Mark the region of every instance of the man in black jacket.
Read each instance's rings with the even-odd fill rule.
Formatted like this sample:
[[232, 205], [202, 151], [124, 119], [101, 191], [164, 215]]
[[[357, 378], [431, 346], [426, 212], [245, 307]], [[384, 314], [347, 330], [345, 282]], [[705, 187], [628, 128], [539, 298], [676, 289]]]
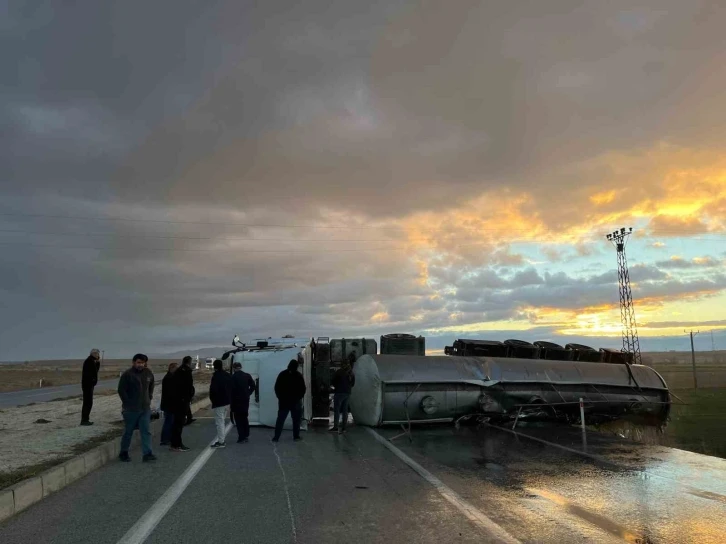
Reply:
[[302, 401], [306, 392], [306, 385], [303, 377], [298, 371], [298, 361], [293, 359], [288, 363], [288, 368], [280, 373], [277, 378], [274, 389], [278, 400], [278, 414], [273, 442], [278, 442], [285, 422], [288, 414], [291, 414], [293, 425], [293, 436], [295, 441], [301, 440], [300, 429], [303, 408]]
[[233, 366], [234, 372], [232, 376], [232, 390], [231, 409], [238, 432], [238, 443], [247, 442], [249, 437], [249, 408], [250, 396], [255, 393], [256, 387], [255, 382], [251, 375], [243, 371], [240, 363], [236, 362]]
[[168, 367], [168, 371], [162, 380], [162, 389], [160, 405], [160, 409], [163, 413], [164, 419], [161, 435], [160, 446], [170, 446], [174, 415], [175, 393], [174, 374], [178, 367], [178, 364], [173, 362]]
[[[331, 381], [331, 385], [335, 388], [334, 399], [334, 425], [330, 431], [336, 431], [340, 434], [345, 433], [348, 417], [349, 401], [353, 386], [355, 385], [355, 376], [352, 371], [352, 365], [355, 361], [355, 354], [350, 354], [348, 361], [344, 362], [342, 367], [334, 375]], [[342, 420], [340, 430], [338, 427], [338, 421], [342, 415]]]
[[183, 444], [182, 439], [182, 433], [185, 423], [188, 410], [194, 394], [194, 390], [190, 356], [185, 356], [180, 367], [173, 374], [172, 389], [173, 393], [170, 408], [173, 413], [171, 436], [171, 446], [170, 450], [174, 452], [186, 452], [190, 449]]
[[182, 365], [186, 367], [191, 377], [192, 383], [191, 389], [190, 404], [186, 408], [185, 422], [184, 425], [188, 425], [192, 423], [197, 420], [193, 416], [191, 410], [191, 399], [193, 399], [195, 395], [195, 389], [193, 383], [192, 358], [191, 356], [185, 356], [182, 361]]
[[227, 409], [231, 401], [232, 377], [223, 368], [223, 362], [220, 360], [214, 360], [214, 367], [215, 371], [210, 382], [209, 396], [213, 410], [217, 434], [217, 441], [210, 446], [213, 448], [225, 448], [225, 421]]
[[100, 351], [97, 349], [92, 349], [90, 354], [84, 362], [82, 372], [82, 384], [83, 400], [80, 425], [85, 426], [89, 426], [94, 424], [89, 420], [93, 404], [93, 392], [98, 380], [98, 374], [100, 366]]
[[154, 388], [154, 374], [145, 366], [149, 358], [143, 354], [136, 354], [132, 360], [132, 367], [122, 374], [118, 386], [118, 393], [122, 403], [122, 413], [125, 425], [125, 429], [121, 442], [119, 460], [127, 462], [131, 460], [128, 453], [133, 432], [138, 427], [140, 432], [144, 462], [157, 460], [152, 451], [150, 426], [151, 404]]

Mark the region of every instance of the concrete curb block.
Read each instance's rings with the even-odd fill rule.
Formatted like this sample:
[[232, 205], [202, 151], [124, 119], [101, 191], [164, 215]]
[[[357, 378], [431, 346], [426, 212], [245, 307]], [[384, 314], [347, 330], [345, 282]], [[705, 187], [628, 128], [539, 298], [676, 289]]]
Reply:
[[61, 489], [66, 485], [66, 473], [64, 465], [60, 465], [42, 474], [41, 477], [43, 493], [43, 497], [45, 497], [52, 493]]
[[[119, 453], [119, 438], [116, 438], [69, 460], [38, 475], [27, 479], [0, 491], [0, 523], [50, 495], [60, 490], [109, 462], [116, 459]], [[191, 411], [194, 413], [207, 407], [211, 404], [209, 399], [204, 399], [191, 405]], [[152, 436], [156, 436], [159, 430], [159, 426], [162, 420], [155, 420], [151, 427]], [[132, 441], [132, 445], [138, 445], [140, 441], [140, 436], [136, 432]]]
[[15, 512], [14, 498], [14, 494], [12, 489], [9, 488], [4, 490], [0, 491], [0, 521], [7, 519], [13, 516]]
[[14, 486], [13, 485], [14, 507], [15, 513], [22, 511], [31, 505], [39, 501], [43, 498], [43, 494], [42, 479], [39, 477], [35, 477], [26, 480]]

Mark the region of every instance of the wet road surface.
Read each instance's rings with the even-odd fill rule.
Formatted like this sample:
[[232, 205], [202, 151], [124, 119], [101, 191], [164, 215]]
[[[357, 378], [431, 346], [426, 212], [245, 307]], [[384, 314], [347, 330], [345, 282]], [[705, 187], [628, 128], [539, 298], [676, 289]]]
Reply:
[[[275, 448], [269, 441], [270, 429], [253, 429], [250, 444], [235, 444], [236, 431], [228, 434], [227, 448], [214, 452], [151, 532], [147, 543], [210, 542], [495, 542], [500, 541], [471, 517], [480, 515], [516, 542], [559, 543], [567, 542], [718, 543], [726, 541], [726, 461], [671, 449], [627, 444], [610, 439], [588, 439], [588, 457], [490, 427], [456, 429], [452, 427], [414, 429], [411, 442], [404, 436], [392, 442], [399, 455], [383, 446], [367, 429], [354, 427], [342, 437], [319, 429], [303, 433], [304, 441], [295, 444], [287, 432]], [[208, 445], [215, 432], [208, 412], [185, 430], [185, 442], [194, 449], [187, 454], [173, 454], [157, 447], [158, 463], [142, 464], [137, 450], [131, 464], [113, 462], [0, 525], [0, 543], [117, 543], [154, 506]], [[521, 432], [576, 450], [578, 435], [573, 430], [525, 429]], [[437, 487], [401, 459], [407, 459], [442, 485]], [[399, 433], [394, 428], [376, 431], [387, 438]], [[468, 516], [455, 500], [472, 509]]]
[[[35, 403], [45, 402], [77, 395], [82, 395], [81, 384], [70, 384], [70, 385], [42, 388], [0, 393], [0, 408], [19, 406]], [[118, 377], [113, 379], [100, 381], [96, 386], [95, 390], [99, 391], [113, 389], [117, 389]]]

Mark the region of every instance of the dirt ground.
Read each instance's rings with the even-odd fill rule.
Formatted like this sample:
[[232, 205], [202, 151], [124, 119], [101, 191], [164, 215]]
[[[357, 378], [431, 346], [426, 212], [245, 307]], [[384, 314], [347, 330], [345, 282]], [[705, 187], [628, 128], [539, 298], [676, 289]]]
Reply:
[[[37, 404], [0, 410], [0, 488], [17, 480], [16, 476], [29, 467], [47, 468], [55, 462], [59, 462], [77, 453], [90, 442], [110, 439], [122, 433], [121, 401], [115, 392], [95, 395], [91, 419], [95, 425], [86, 427], [79, 426], [82, 401], [80, 398], [46, 402]], [[197, 399], [206, 395], [209, 387], [209, 377], [195, 374], [195, 387], [197, 391]], [[159, 390], [152, 401], [152, 407], [157, 408], [161, 391]]]
[[[79, 427], [82, 399], [75, 399], [47, 402], [30, 406], [4, 409], [0, 415], [0, 472], [10, 472], [28, 465], [33, 465], [52, 459], [72, 455], [75, 446], [98, 436], [120, 428], [121, 416], [121, 403], [118, 395], [95, 395], [92, 414], [93, 426]], [[41, 424], [37, 421], [48, 421]]]

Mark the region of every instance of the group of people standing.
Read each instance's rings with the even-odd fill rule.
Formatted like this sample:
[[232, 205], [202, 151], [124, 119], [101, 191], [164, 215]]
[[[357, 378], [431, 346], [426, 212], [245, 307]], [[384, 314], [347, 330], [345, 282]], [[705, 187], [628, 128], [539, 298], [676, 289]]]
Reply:
[[[256, 384], [251, 375], [243, 371], [240, 362], [233, 363], [233, 374], [231, 375], [224, 371], [222, 361], [216, 360], [214, 364], [215, 371], [210, 384], [210, 396], [217, 434], [217, 440], [210, 447], [215, 448], [225, 448], [225, 421], [228, 410], [238, 432], [238, 443], [249, 442], [249, 409], [250, 397], [256, 392]], [[278, 401], [278, 415], [272, 442], [278, 442], [287, 417], [291, 415], [293, 426], [293, 439], [297, 441], [301, 440], [300, 429], [303, 411], [302, 402], [306, 392], [306, 385], [303, 377], [298, 371], [298, 360], [291, 360], [287, 368], [278, 375], [274, 388]]]
[[214, 365], [214, 373], [211, 380], [209, 394], [214, 417], [217, 435], [217, 439], [210, 447], [215, 448], [224, 448], [226, 439], [225, 421], [228, 409], [231, 417], [237, 428], [238, 434], [238, 443], [248, 442], [249, 436], [249, 409], [250, 397], [256, 392], [256, 384], [251, 375], [243, 371], [241, 364], [237, 362], [233, 364], [233, 375], [224, 371], [222, 360], [215, 360]]
[[[119, 459], [125, 462], [130, 461], [129, 448], [134, 430], [140, 430], [143, 462], [156, 461], [152, 448], [151, 419], [151, 404], [155, 387], [154, 374], [148, 367], [148, 357], [140, 353], [133, 357], [132, 366], [121, 375], [118, 384], [118, 394], [121, 399], [124, 431], [121, 441]], [[213, 409], [217, 437], [211, 448], [224, 448], [226, 433], [225, 422], [228, 412], [238, 431], [238, 444], [249, 441], [249, 413], [250, 397], [256, 392], [257, 386], [251, 375], [243, 371], [240, 362], [234, 362], [231, 375], [224, 370], [222, 361], [216, 360], [208, 394]], [[181, 364], [171, 363], [162, 381], [160, 409], [164, 415], [160, 446], [169, 445], [172, 452], [185, 452], [191, 450], [182, 441], [183, 427], [193, 421], [191, 414], [191, 402], [195, 394], [191, 356], [183, 357]], [[300, 431], [306, 385], [303, 377], [298, 370], [299, 363], [294, 358], [277, 377], [274, 388], [278, 403], [278, 413], [272, 442], [278, 442], [287, 417], [291, 415], [294, 441], [301, 441]], [[335, 389], [334, 402], [334, 424], [331, 431], [345, 432], [348, 418], [348, 405], [355, 379], [352, 368], [356, 356], [352, 355], [333, 376], [332, 384]], [[83, 401], [81, 425], [92, 425], [90, 414], [93, 403], [93, 389], [97, 383], [100, 364], [100, 351], [94, 348], [84, 363], [82, 377]]]
[[162, 390], [160, 408], [164, 415], [164, 422], [161, 435], [161, 446], [170, 446], [171, 451], [178, 452], [185, 452], [190, 450], [182, 441], [182, 433], [185, 425], [194, 421], [191, 415], [191, 402], [195, 394], [195, 390], [191, 365], [192, 359], [189, 355], [183, 358], [180, 367], [176, 362], [169, 365], [167, 373], [162, 380]]
[[[148, 368], [148, 356], [139, 353], [132, 358], [132, 366], [121, 375], [117, 390], [122, 402], [122, 413], [124, 421], [124, 433], [121, 440], [119, 459], [125, 462], [130, 461], [129, 448], [134, 430], [138, 429], [140, 433], [143, 457], [144, 462], [157, 460], [152, 450], [151, 417], [151, 404], [155, 387], [154, 373]], [[195, 390], [191, 364], [192, 358], [188, 356], [183, 358], [181, 365], [171, 363], [166, 374], [162, 380], [162, 388], [160, 408], [164, 415], [160, 446], [169, 445], [172, 452], [185, 452], [191, 450], [182, 442], [182, 433], [184, 426], [194, 421], [191, 415], [191, 402], [195, 394]]]

